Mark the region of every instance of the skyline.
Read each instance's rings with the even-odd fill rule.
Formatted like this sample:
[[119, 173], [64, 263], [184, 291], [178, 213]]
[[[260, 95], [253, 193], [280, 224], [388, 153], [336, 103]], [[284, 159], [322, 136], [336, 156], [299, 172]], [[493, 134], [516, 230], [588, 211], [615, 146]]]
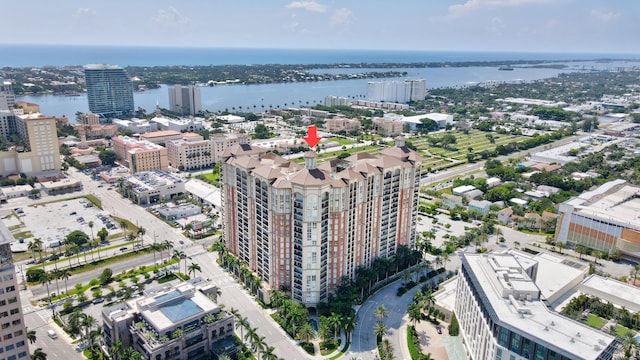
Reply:
[[378, 0], [368, 1], [366, 7], [356, 0], [280, 1], [261, 2], [248, 0], [229, 2], [203, 2], [188, 0], [177, 3], [168, 0], [127, 2], [120, 0], [105, 2], [73, 0], [52, 4], [43, 0], [27, 0], [5, 4], [5, 13], [13, 16], [3, 18], [5, 28], [17, 30], [2, 33], [0, 44], [178, 47], [310, 49], [360, 49], [426, 51], [455, 51], [620, 53], [631, 54], [640, 53], [635, 37], [640, 31], [640, 25], [636, 20], [640, 15], [640, 2], [609, 2], [602, 0], [462, 0], [428, 1], [407, 0], [390, 8], [389, 3]]

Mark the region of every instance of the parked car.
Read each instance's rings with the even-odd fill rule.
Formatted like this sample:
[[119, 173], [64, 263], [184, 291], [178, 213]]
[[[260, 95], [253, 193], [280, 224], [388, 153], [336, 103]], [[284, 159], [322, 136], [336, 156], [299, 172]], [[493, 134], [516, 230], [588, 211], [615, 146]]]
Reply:
[[99, 298], [95, 298], [92, 302], [93, 304], [97, 304], [101, 303], [105, 301], [105, 299], [101, 297], [97, 297]]

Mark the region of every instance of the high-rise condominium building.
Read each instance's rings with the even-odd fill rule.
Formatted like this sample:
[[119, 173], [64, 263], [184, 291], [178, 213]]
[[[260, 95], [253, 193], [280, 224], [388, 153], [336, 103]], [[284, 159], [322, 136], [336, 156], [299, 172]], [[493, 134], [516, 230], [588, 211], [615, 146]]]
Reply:
[[0, 360], [6, 360], [29, 359], [29, 354], [26, 333], [15, 268], [13, 262], [10, 244], [14, 239], [12, 235], [4, 223], [0, 221], [0, 338], [2, 341], [0, 343]]
[[367, 99], [376, 102], [382, 101], [387, 102], [405, 103], [411, 101], [424, 100], [426, 91], [426, 79], [418, 79], [416, 80], [394, 81], [389, 81], [369, 82]]
[[195, 115], [201, 111], [201, 97], [200, 88], [192, 85], [188, 86], [176, 85], [168, 89], [169, 96], [170, 110], [183, 115]]
[[113, 65], [108, 65], [95, 64], [84, 66], [85, 77], [89, 106], [90, 111], [103, 117], [127, 116], [132, 114], [134, 110], [133, 90], [133, 86], [130, 78], [124, 69]]
[[[550, 309], [544, 294], [562, 290], [557, 287], [564, 281], [558, 281], [558, 274], [563, 274], [563, 267], [576, 266], [575, 262], [551, 261], [541, 264], [534, 259], [509, 253], [503, 254], [474, 254], [466, 253], [461, 255], [462, 265], [456, 289], [455, 314], [460, 325], [460, 334], [469, 358], [475, 360], [493, 359], [498, 360], [522, 360], [527, 359], [550, 360], [611, 360], [617, 346], [615, 337], [606, 333], [557, 313]], [[550, 266], [542, 270], [541, 266]]]
[[311, 307], [326, 300], [338, 285], [342, 276], [353, 278], [357, 267], [368, 266], [378, 257], [391, 257], [400, 245], [414, 246], [421, 158], [418, 154], [404, 145], [404, 139], [398, 138], [396, 146], [383, 149], [378, 157], [365, 153], [355, 154], [343, 160], [328, 161], [316, 166], [317, 155], [314, 151], [306, 154], [304, 167], [246, 142], [246, 138], [240, 138], [238, 144], [227, 149], [222, 170], [225, 238], [230, 252], [239, 257], [272, 288], [289, 288], [293, 299]]

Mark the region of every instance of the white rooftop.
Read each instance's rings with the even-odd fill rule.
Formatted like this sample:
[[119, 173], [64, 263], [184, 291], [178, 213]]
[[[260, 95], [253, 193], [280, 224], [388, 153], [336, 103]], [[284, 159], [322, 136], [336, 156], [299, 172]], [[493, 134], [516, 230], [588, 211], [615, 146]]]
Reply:
[[[492, 308], [500, 322], [527, 334], [537, 342], [555, 350], [564, 351], [564, 356], [583, 359], [596, 359], [615, 338], [612, 336], [549, 310], [544, 302], [535, 296], [526, 297], [521, 295], [531, 295], [532, 290], [537, 290], [538, 286], [527, 276], [521, 263], [516, 256], [509, 254], [464, 254], [463, 258], [469, 271], [476, 277], [488, 301], [487, 307]], [[532, 265], [525, 262], [525, 267]]]
[[609, 278], [605, 278], [594, 274], [586, 279], [580, 286], [580, 291], [596, 296], [603, 300], [609, 301], [615, 305], [621, 307], [623, 306], [632, 312], [636, 312], [640, 311], [640, 288]]

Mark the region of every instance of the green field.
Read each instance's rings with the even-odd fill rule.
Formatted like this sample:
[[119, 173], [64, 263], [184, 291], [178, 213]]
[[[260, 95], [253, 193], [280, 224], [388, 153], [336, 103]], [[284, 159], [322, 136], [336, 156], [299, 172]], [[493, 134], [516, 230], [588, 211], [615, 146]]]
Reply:
[[336, 142], [340, 144], [341, 145], [350, 145], [355, 143], [355, 141], [349, 139], [334, 137], [330, 137], [332, 138], [323, 139], [323, 142]]
[[605, 320], [595, 315], [591, 314], [590, 313], [585, 321], [587, 324], [593, 327], [600, 329], [606, 322]]

